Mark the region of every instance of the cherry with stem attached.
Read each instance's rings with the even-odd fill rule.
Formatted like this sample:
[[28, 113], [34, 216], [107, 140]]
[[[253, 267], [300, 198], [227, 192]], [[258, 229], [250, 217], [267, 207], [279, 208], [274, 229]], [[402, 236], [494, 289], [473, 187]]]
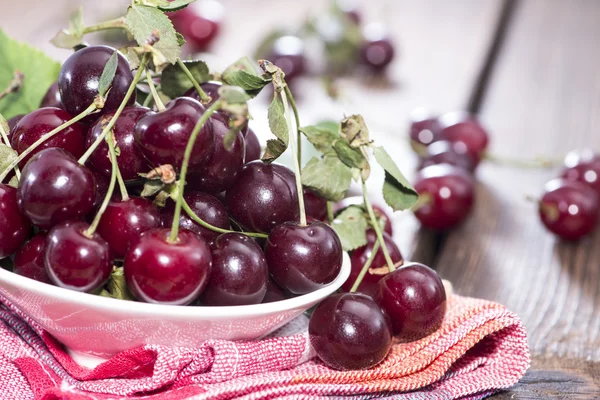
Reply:
[[367, 192], [366, 184], [363, 178], [362, 185], [364, 203], [370, 218], [372, 227], [376, 234], [377, 240], [382, 248], [383, 253], [388, 267], [390, 272], [392, 272], [395, 270], [395, 266], [390, 256], [390, 254], [384, 240], [380, 224], [376, 216], [372, 205], [368, 197]]
[[201, 103], [206, 105], [211, 102], [211, 99], [201, 87], [185, 64], [179, 57], [177, 61], [178, 66], [182, 69], [195, 88], [199, 95]]

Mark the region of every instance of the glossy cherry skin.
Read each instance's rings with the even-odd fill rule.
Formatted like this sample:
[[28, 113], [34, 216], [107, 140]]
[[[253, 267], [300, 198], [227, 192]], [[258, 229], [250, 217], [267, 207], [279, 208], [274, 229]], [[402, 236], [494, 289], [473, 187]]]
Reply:
[[322, 222], [313, 222], [301, 227], [297, 222], [287, 222], [278, 226], [270, 233], [265, 246], [265, 254], [271, 275], [278, 284], [290, 292], [297, 295], [304, 294], [314, 291], [332, 282], [337, 276], [341, 268], [343, 252], [340, 239], [330, 226]]
[[268, 233], [276, 226], [287, 221], [297, 221], [299, 217], [298, 202], [298, 195], [295, 184], [294, 173], [284, 166], [275, 163], [267, 164], [260, 161], [254, 161], [244, 166], [236, 183], [226, 193], [226, 205], [231, 217], [247, 231], [262, 232]]
[[304, 53], [304, 43], [302, 39], [296, 36], [282, 36], [274, 42], [270, 53], [267, 57], [267, 59], [280, 68], [285, 74], [286, 81], [290, 82], [305, 73], [306, 67], [306, 61]]
[[[207, 95], [211, 98], [210, 102], [206, 104], [207, 108], [220, 98], [218, 91], [222, 84], [221, 82], [217, 81], [210, 81], [199, 84], [200, 86]], [[200, 97], [198, 91], [193, 87], [185, 93], [185, 96], [190, 97], [200, 102]]]
[[327, 216], [327, 200], [324, 198], [318, 195], [308, 188], [304, 187], [303, 191], [305, 206], [305, 210], [307, 215], [317, 220], [324, 220]]
[[311, 344], [319, 357], [327, 366], [340, 370], [357, 370], [371, 368], [384, 360], [390, 351], [392, 343], [392, 336], [390, 320], [376, 303], [368, 296], [358, 293], [340, 293], [328, 297], [319, 304], [311, 315], [309, 326], [309, 335]]
[[[58, 79], [58, 85], [63, 106], [66, 111], [75, 116], [81, 113], [93, 102], [98, 93], [99, 80], [106, 64], [116, 50], [107, 46], [90, 46], [81, 49], [72, 54], [63, 64]], [[117, 69], [101, 113], [106, 113], [117, 109], [125, 97], [127, 91], [133, 80], [133, 75], [127, 60], [119, 51]], [[134, 105], [136, 97], [134, 92], [126, 105]], [[98, 115], [88, 117], [86, 121], [91, 122], [96, 119]]]
[[101, 287], [109, 278], [113, 268], [112, 260], [108, 244], [99, 234], [95, 233], [90, 237], [86, 236], [85, 232], [90, 225], [83, 221], [68, 221], [57, 225], [49, 231], [46, 241], [46, 247], [44, 261], [46, 271], [52, 283], [63, 288], [84, 292], [93, 292]]
[[411, 113], [411, 119], [409, 131], [409, 137], [414, 145], [428, 146], [432, 143], [441, 139], [440, 134], [440, 124], [437, 115], [433, 115], [425, 109], [418, 108]]
[[378, 304], [384, 309], [389, 316], [391, 321], [393, 334], [402, 341], [410, 341], [419, 339], [432, 333], [440, 327], [446, 312], [446, 293], [442, 281], [434, 270], [422, 264], [416, 263], [409, 263], [386, 275], [379, 283], [375, 299]]
[[569, 180], [573, 180], [581, 182], [594, 189], [600, 197], [600, 155], [596, 154], [590, 150], [585, 150], [580, 152], [570, 152], [565, 159], [565, 169], [561, 172], [561, 177]]
[[[224, 229], [230, 228], [229, 216], [225, 207], [217, 198], [209, 194], [190, 190], [186, 190], [184, 196], [185, 201], [199, 218], [213, 226]], [[181, 213], [179, 226], [194, 232], [204, 239], [208, 244], [213, 241], [221, 234], [201, 226], [194, 221], [182, 209]], [[161, 218], [163, 227], [168, 228], [172, 226], [174, 214], [175, 204], [174, 200], [168, 200], [161, 212]]]
[[370, 68], [378, 72], [382, 71], [393, 61], [395, 54], [395, 50], [393, 45], [390, 40], [386, 38], [373, 41], [368, 41], [364, 43], [360, 51], [362, 62]]
[[[110, 183], [109, 179], [102, 174], [92, 169], [91, 171], [94, 177], [95, 195], [94, 204], [93, 208], [96, 209], [100, 207], [108, 191], [109, 183]], [[113, 197], [118, 194], [118, 190], [113, 191]]]
[[219, 193], [227, 190], [236, 183], [245, 161], [245, 140], [241, 132], [238, 132], [230, 150], [227, 150], [223, 143], [225, 136], [229, 132], [229, 127], [219, 118], [214, 116], [211, 118], [215, 141], [214, 150], [204, 165], [198, 167], [194, 173], [189, 175], [187, 182], [190, 188], [209, 193]]
[[423, 205], [413, 211], [423, 226], [434, 229], [443, 230], [451, 228], [463, 221], [470, 212], [474, 202], [474, 184], [472, 176], [460, 168], [444, 164], [427, 167], [418, 172], [414, 187], [420, 196], [426, 196]]
[[[37, 109], [28, 114], [21, 119], [14, 128], [11, 143], [13, 148], [20, 154], [27, 150], [30, 146], [44, 135], [73, 118], [71, 115], [62, 109], [51, 107]], [[30, 158], [34, 155], [47, 148], [57, 147], [67, 151], [76, 158], [81, 157], [84, 153], [85, 149], [84, 142], [84, 133], [81, 125], [76, 123], [63, 130], [59, 133], [39, 146], [20, 162], [20, 166], [22, 169]]]
[[13, 272], [37, 281], [50, 284], [50, 279], [47, 274], [45, 269], [44, 260], [47, 234], [45, 232], [41, 232], [36, 235], [28, 242], [15, 254]]
[[267, 279], [266, 291], [265, 295], [261, 303], [269, 303], [283, 300], [287, 299], [284, 290], [278, 285], [269, 277], [268, 281]]
[[210, 277], [212, 266], [212, 258], [208, 244], [194, 232], [184, 229], [179, 231], [176, 243], [169, 243], [170, 228], [152, 229], [143, 233], [131, 247], [124, 261], [124, 271], [128, 288], [138, 300], [151, 303], [178, 305], [186, 305], [192, 303], [199, 296], [206, 286]]
[[108, 205], [98, 224], [97, 232], [105, 239], [116, 258], [124, 258], [130, 246], [142, 233], [151, 229], [161, 227], [161, 217], [158, 209], [150, 200], [139, 197], [132, 197], [125, 201], [111, 201]]
[[194, 51], [205, 51], [217, 36], [219, 32], [223, 14], [224, 14], [223, 6], [218, 1], [212, 0], [202, 0], [194, 3], [185, 8], [174, 13], [167, 14], [171, 19], [176, 29], [185, 37], [186, 41]]
[[17, 195], [17, 189], [7, 185], [0, 183], [0, 259], [4, 258], [16, 252], [23, 244], [29, 235], [31, 228], [31, 224], [29, 220], [20, 210], [18, 206]]
[[26, 216], [36, 225], [42, 229], [48, 229], [61, 222], [73, 219], [83, 218], [93, 207], [95, 198], [95, 183], [93, 175], [90, 170], [79, 164], [73, 156], [59, 148], [48, 148], [33, 156], [23, 170], [18, 190], [18, 196], [19, 206]]
[[220, 236], [211, 244], [212, 270], [208, 286], [202, 294], [200, 299], [203, 304], [215, 306], [224, 306], [257, 304], [261, 302], [266, 294], [268, 277], [267, 262], [260, 246], [251, 238], [240, 233], [227, 233]]
[[[342, 291], [350, 291], [368, 258], [371, 256], [374, 244], [377, 239], [375, 232], [372, 229], [367, 231], [367, 244], [351, 252], [351, 272], [349, 277], [342, 287]], [[389, 270], [383, 252], [380, 247], [367, 273], [356, 291], [366, 294], [373, 297], [377, 291], [377, 286], [380, 280], [389, 273]], [[403, 260], [402, 254], [390, 235], [384, 232], [383, 237], [391, 259], [394, 264], [398, 263]]]
[[259, 140], [255, 132], [248, 127], [245, 137], [246, 150], [245, 155], [245, 162], [248, 163], [255, 160], [259, 160], [261, 157], [261, 148]]
[[445, 140], [452, 142], [462, 148], [461, 152], [465, 152], [471, 156], [472, 160], [477, 164], [484, 155], [489, 143], [489, 136], [486, 130], [474, 116], [464, 112], [453, 112], [442, 115], [439, 119], [440, 125], [440, 137]]
[[55, 81], [48, 89], [41, 102], [39, 106], [40, 108], [47, 107], [52, 107], [61, 108], [63, 107], [58, 86], [58, 81]]
[[597, 223], [600, 204], [599, 198], [593, 189], [578, 181], [563, 179], [556, 179], [547, 183], [545, 187], [545, 192], [539, 203], [539, 212], [541, 220], [548, 229], [560, 237], [567, 240], [576, 240], [588, 234], [593, 231]]
[[475, 171], [476, 167], [476, 163], [466, 151], [465, 147], [461, 143], [451, 142], [442, 140], [430, 144], [427, 148], [427, 152], [424, 158], [421, 159], [418, 169], [421, 169], [431, 165], [444, 164], [449, 164], [457, 167], [462, 168], [471, 173]]
[[[125, 181], [130, 181], [139, 179], [138, 173], [145, 172], [150, 169], [141, 151], [135, 142], [133, 132], [135, 125], [139, 119], [146, 115], [150, 110], [144, 107], [126, 107], [117, 119], [113, 129], [117, 145], [120, 151], [120, 153], [117, 159], [120, 171], [122, 176]], [[109, 156], [109, 149], [106, 141], [102, 141], [89, 158], [89, 162], [93, 168], [108, 178], [111, 176], [112, 166]], [[86, 137], [85, 143], [85, 147], [89, 148], [102, 133], [103, 129], [114, 116], [114, 111], [103, 115], [91, 126]]]
[[[6, 132], [10, 143], [12, 142], [12, 136], [15, 128], [17, 124], [25, 115], [26, 114], [19, 114], [7, 120], [7, 121], [9, 128], [9, 132]], [[1, 142], [4, 144], [4, 141]]]
[[[170, 163], [176, 170], [180, 171], [184, 156], [185, 149], [195, 125], [206, 110], [198, 101], [188, 97], [182, 97], [175, 99], [168, 103], [164, 111], [157, 113], [148, 113], [136, 123], [134, 133], [135, 141], [150, 164], [154, 167]], [[193, 171], [207, 161], [212, 153], [215, 146], [215, 136], [212, 125], [211, 118], [203, 126], [195, 142], [189, 164], [189, 171]]]

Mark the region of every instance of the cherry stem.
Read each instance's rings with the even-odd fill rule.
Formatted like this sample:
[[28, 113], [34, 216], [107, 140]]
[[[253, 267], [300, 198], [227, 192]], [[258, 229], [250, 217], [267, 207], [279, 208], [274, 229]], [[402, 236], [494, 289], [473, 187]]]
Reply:
[[332, 223], [334, 219], [333, 208], [332, 203], [331, 201], [327, 201], [326, 205], [327, 209], [327, 218], [330, 224], [331, 223]]
[[4, 98], [6, 96], [11, 93], [19, 91], [23, 83], [24, 75], [24, 74], [17, 70], [15, 70], [13, 77], [6, 89], [4, 91], [0, 92], [0, 99]]
[[375, 215], [374, 210], [370, 201], [368, 197], [366, 185], [364, 178], [362, 181], [362, 187], [364, 203], [369, 215], [371, 222], [371, 224], [376, 234], [378, 240], [382, 248], [384, 256], [390, 272], [394, 272], [395, 268], [394, 264], [390, 257], [389, 252], [385, 243], [382, 232], [381, 227]]
[[47, 133], [42, 136], [15, 159], [0, 175], [0, 182], [2, 182], [11, 170], [38, 147], [46, 141], [54, 136], [59, 133], [66, 128], [76, 123], [82, 119], [86, 117], [97, 109], [97, 108], [94, 102], [85, 110], [70, 120], [57, 127], [51, 131]]
[[111, 134], [106, 137], [106, 141], [108, 145], [109, 149], [109, 154], [111, 162], [111, 176], [108, 189], [105, 197], [91, 225], [83, 234], [89, 238], [92, 238], [105, 211], [108, 205], [111, 200], [117, 178], [118, 172], [118, 166], [116, 157], [114, 133], [111, 129]]
[[[182, 205], [183, 203], [183, 209], [192, 220], [200, 225], [205, 228], [215, 232], [222, 233], [231, 233], [235, 231], [225, 229], [214, 226], [201, 219], [190, 207], [188, 203], [184, 199]], [[243, 234], [251, 237], [268, 238], [268, 234], [249, 232], [242, 232]]]
[[85, 34], [104, 30], [113, 29], [123, 29], [128, 30], [125, 17], [121, 17], [114, 19], [105, 21], [85, 27], [82, 33]]
[[560, 159], [552, 159], [541, 156], [534, 157], [533, 159], [526, 159], [511, 157], [501, 156], [487, 152], [483, 155], [485, 159], [496, 164], [502, 165], [506, 165], [518, 168], [551, 168], [562, 164], [564, 160]]
[[[295, 147], [293, 138], [289, 142], [291, 147], [294, 166], [294, 170], [297, 193], [298, 193], [298, 202], [300, 218], [300, 226], [306, 226], [307, 222], [301, 178], [301, 172], [299, 160], [299, 151]], [[289, 134], [290, 134], [294, 131], [290, 113], [290, 108], [288, 104], [288, 99], [285, 90], [281, 90], [280, 94], [283, 104], [286, 116]], [[295, 134], [298, 134], [297, 130]]]
[[104, 128], [102, 132], [83, 155], [79, 160], [80, 165], [84, 165], [88, 159], [106, 137], [109, 131], [111, 131], [120, 115], [126, 106], [129, 100], [133, 94], [145, 68], [145, 66], [148, 60], [148, 53], [145, 53], [142, 58], [140, 65], [132, 82], [129, 87], [123, 100], [109, 122]]
[[159, 112], [161, 112], [165, 110], [165, 106], [160, 97], [157, 91], [152, 78], [150, 74], [149, 70], [146, 69], [146, 79], [150, 89], [152, 97], [153, 98]]
[[300, 126], [300, 122], [299, 115], [295, 101], [290, 89], [289, 90], [289, 85], [285, 85], [285, 93], [289, 101], [294, 114], [296, 125], [297, 143], [297, 147], [298, 161], [299, 165], [302, 165], [302, 138], [299, 131]]
[[201, 87], [190, 71], [180, 58], [178, 58], [177, 61], [178, 65], [184, 72], [195, 88], [199, 95], [202, 103], [205, 104], [210, 103], [211, 99]]
[[179, 226], [179, 221], [184, 200], [183, 198], [187, 172], [189, 163], [195, 142], [202, 128], [212, 115], [215, 112], [221, 107], [221, 101], [217, 101], [204, 112], [196, 124], [191, 134], [186, 147], [180, 173], [179, 186], [179, 192], [177, 197], [172, 226], [170, 236], [168, 240], [171, 243], [176, 243], [177, 241]]
[[[116, 179], [119, 185], [121, 196], [121, 201], [125, 201], [129, 200], [128, 192], [119, 167], [118, 162], [118, 157], [116, 153], [115, 145], [116, 141], [113, 129], [110, 133], [106, 138], [106, 141], [108, 145], [110, 158], [111, 162], [112, 163], [116, 164]], [[110, 137], [113, 140], [109, 140]]]
[[372, 264], [377, 253], [379, 249], [379, 240], [375, 241], [371, 253], [363, 266], [352, 287], [349, 293], [356, 292], [358, 288], [362, 282], [365, 276]]
[[[0, 133], [2, 137], [2, 139], [8, 147], [12, 147], [11, 146], [7, 133], [5, 131], [2, 123], [0, 123]], [[18, 180], [20, 180], [21, 174], [18, 166], [17, 164], [14, 168], [15, 174]], [[5, 121], [3, 117], [1, 118]]]

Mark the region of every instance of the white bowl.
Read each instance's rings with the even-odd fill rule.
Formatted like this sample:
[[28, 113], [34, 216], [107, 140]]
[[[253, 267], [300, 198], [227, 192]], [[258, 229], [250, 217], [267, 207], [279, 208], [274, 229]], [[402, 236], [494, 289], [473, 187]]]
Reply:
[[340, 288], [350, 275], [351, 266], [348, 254], [344, 253], [342, 268], [335, 280], [327, 286], [308, 294], [276, 302], [256, 305], [219, 307], [158, 305], [113, 299], [72, 291], [38, 282], [0, 268], [0, 293], [13, 303], [73, 352], [107, 358], [119, 352], [148, 344], [191, 347], [199, 347], [206, 339], [243, 340], [254, 340], [269, 334], [316, 304]]

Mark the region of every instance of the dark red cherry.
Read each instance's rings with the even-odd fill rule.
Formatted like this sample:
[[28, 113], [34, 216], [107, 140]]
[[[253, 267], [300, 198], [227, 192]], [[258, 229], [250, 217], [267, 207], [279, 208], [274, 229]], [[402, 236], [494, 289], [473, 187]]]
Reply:
[[305, 210], [307, 215], [317, 220], [324, 220], [327, 216], [327, 200], [324, 198], [318, 195], [308, 188], [304, 187], [303, 191], [305, 206]]
[[124, 262], [124, 269], [127, 285], [132, 294], [139, 300], [145, 302], [178, 305], [186, 305], [192, 303], [203, 291], [210, 277], [212, 260], [209, 246], [205, 241], [192, 231], [181, 229], [175, 243], [169, 243], [170, 228], [152, 229], [143, 233], [139, 238], [130, 248]]
[[[222, 84], [221, 82], [217, 81], [210, 81], [199, 84], [200, 86], [207, 95], [211, 98], [210, 102], [206, 104], [207, 108], [220, 98], [218, 91]], [[190, 97], [200, 102], [200, 97], [196, 88], [193, 87], [185, 93], [185, 96]]]
[[219, 117], [211, 117], [215, 140], [214, 150], [205, 164], [197, 168], [196, 171], [187, 178], [187, 185], [193, 189], [209, 193], [219, 193], [227, 190], [234, 185], [238, 178], [245, 161], [245, 141], [242, 132], [238, 132], [230, 150], [226, 150], [223, 141], [230, 128]]
[[[62, 109], [51, 107], [37, 109], [28, 114], [21, 119], [14, 128], [11, 143], [13, 148], [20, 154], [26, 150], [34, 143], [44, 135], [68, 121], [72, 119], [71, 115]], [[84, 143], [84, 133], [81, 125], [75, 123], [49, 139], [39, 146], [23, 159], [19, 165], [22, 169], [30, 158], [35, 154], [47, 148], [56, 147], [60, 148], [72, 154], [76, 159], [83, 155], [85, 150]]]
[[41, 232], [36, 235], [17, 252], [14, 259], [14, 263], [13, 272], [37, 281], [50, 284], [51, 283], [45, 269], [44, 260], [47, 234], [45, 232]]
[[47, 107], [52, 107], [61, 108], [63, 107], [58, 86], [58, 81], [55, 81], [48, 89], [46, 93], [42, 99], [39, 106], [40, 108]]
[[[139, 119], [135, 126], [134, 133], [135, 141], [150, 164], [155, 167], [161, 165], [170, 164], [179, 172], [184, 156], [185, 149], [195, 125], [206, 110], [198, 101], [188, 97], [182, 97], [175, 99], [168, 103], [164, 111], [157, 113], [149, 113]], [[213, 151], [215, 144], [215, 136], [210, 118], [202, 128], [195, 142], [189, 164], [189, 172], [193, 171], [207, 161]]]
[[440, 134], [440, 126], [438, 116], [432, 114], [424, 109], [420, 108], [415, 110], [411, 114], [411, 120], [409, 134], [413, 147], [420, 145], [424, 146], [428, 146], [432, 143], [441, 139]]
[[[7, 121], [9, 128], [9, 132], [6, 132], [10, 143], [12, 142], [12, 136], [15, 128], [17, 124], [25, 115], [26, 114], [19, 114], [7, 120]], [[4, 143], [3, 140], [1, 143], [5, 144]]]
[[20, 208], [31, 221], [42, 229], [48, 229], [61, 222], [73, 219], [83, 218], [93, 207], [95, 198], [95, 183], [93, 175], [90, 170], [79, 164], [72, 155], [59, 148], [49, 148], [42, 151], [32, 157], [23, 170], [18, 190], [18, 199]]
[[565, 169], [561, 172], [561, 177], [570, 180], [578, 181], [583, 183], [595, 190], [600, 197], [600, 156], [589, 149], [579, 152], [570, 152], [565, 159]]
[[212, 270], [208, 286], [202, 294], [200, 299], [203, 304], [215, 306], [224, 306], [257, 304], [262, 301], [266, 293], [268, 276], [267, 262], [260, 246], [251, 238], [240, 233], [227, 233], [220, 236], [211, 244]]
[[442, 140], [430, 144], [427, 148], [427, 151], [424, 158], [421, 158], [418, 169], [421, 169], [431, 165], [444, 164], [449, 164], [466, 170], [472, 173], [476, 169], [476, 164], [469, 154], [466, 152], [466, 148], [459, 142], [451, 142]]
[[302, 39], [296, 36], [289, 35], [280, 37], [274, 42], [270, 53], [267, 57], [267, 59], [280, 68], [285, 74], [286, 81], [290, 82], [305, 72], [306, 66], [306, 61], [304, 53], [304, 43]]
[[441, 164], [427, 167], [421, 170], [417, 175], [414, 187], [421, 197], [422, 204], [413, 212], [423, 226], [439, 230], [443, 230], [451, 228], [463, 221], [470, 212], [474, 202], [474, 184], [472, 176], [463, 169], [451, 165]]
[[245, 138], [246, 149], [245, 154], [245, 162], [248, 163], [255, 160], [259, 160], [261, 157], [261, 148], [259, 140], [257, 136], [254, 131], [252, 131], [248, 126]]
[[226, 205], [233, 219], [247, 231], [262, 232], [268, 233], [276, 226], [287, 221], [297, 221], [299, 217], [298, 202], [294, 173], [284, 166], [273, 163], [268, 165], [260, 161], [254, 161], [244, 166], [236, 183], [226, 193]]
[[224, 9], [220, 2], [213, 0], [205, 0], [196, 2], [181, 10], [174, 13], [167, 14], [171, 19], [175, 27], [184, 37], [193, 50], [197, 52], [206, 50], [217, 36], [219, 32], [224, 13]]
[[545, 226], [552, 232], [564, 239], [571, 240], [576, 240], [588, 234], [593, 231], [597, 223], [599, 206], [599, 197], [593, 189], [578, 181], [563, 179], [554, 179], [546, 184], [545, 188], [545, 192], [539, 203], [539, 211], [540, 217]]
[[317, 290], [333, 281], [337, 276], [341, 268], [343, 251], [339, 238], [330, 226], [322, 222], [314, 222], [302, 227], [297, 222], [286, 222], [274, 228], [269, 235], [265, 248], [265, 254], [271, 275], [278, 284], [293, 294], [305, 294]]
[[130, 246], [144, 232], [151, 229], [161, 227], [161, 220], [159, 210], [150, 200], [139, 197], [132, 197], [125, 201], [111, 201], [108, 205], [98, 224], [97, 232], [105, 239], [116, 258], [124, 258]]
[[263, 297], [262, 303], [269, 303], [283, 300], [287, 299], [283, 289], [278, 285], [270, 278], [267, 280], [266, 291], [264, 298]]
[[26, 216], [22, 214], [18, 207], [17, 194], [17, 189], [7, 185], [0, 183], [0, 259], [7, 257], [17, 251], [23, 244], [29, 235], [31, 228], [30, 222]]
[[440, 137], [445, 140], [455, 143], [455, 149], [460, 149], [459, 152], [469, 154], [476, 164], [480, 161], [484, 154], [489, 143], [489, 136], [486, 130], [474, 116], [464, 112], [453, 112], [442, 115], [439, 119], [440, 127]]
[[[366, 262], [372, 253], [373, 247], [377, 239], [375, 232], [371, 229], [366, 232], [367, 240], [367, 244], [351, 252], [351, 274], [341, 288], [345, 291], [350, 291]], [[366, 294], [370, 296], [374, 296], [377, 290], [377, 284], [389, 271], [385, 257], [380, 246], [369, 269], [358, 288], [357, 291]], [[403, 259], [401, 252], [388, 233], [383, 232], [383, 239], [388, 250], [391, 259], [394, 264], [400, 263]]]
[[[226, 209], [222, 202], [212, 195], [196, 191], [186, 190], [184, 196], [186, 202], [198, 217], [209, 224], [222, 229], [230, 229], [229, 217]], [[201, 226], [195, 222], [182, 209], [181, 213], [179, 226], [194, 232], [204, 239], [209, 244], [221, 234]], [[168, 228], [172, 226], [175, 206], [175, 202], [169, 199], [161, 212], [161, 218], [163, 227]]]
[[312, 313], [309, 324], [309, 335], [311, 344], [319, 357], [327, 366], [340, 370], [355, 370], [371, 368], [384, 360], [390, 351], [392, 343], [392, 337], [390, 321], [378, 305], [368, 296], [358, 293], [341, 293], [332, 295], [321, 302]]
[[387, 34], [385, 26], [379, 23], [372, 23], [365, 26], [363, 30], [364, 42], [360, 50], [360, 54], [363, 65], [364, 64], [375, 72], [381, 72], [392, 62], [395, 56], [395, 49], [393, 44]]
[[[150, 110], [144, 107], [126, 107], [117, 119], [115, 124], [113, 130], [120, 153], [117, 159], [120, 171], [122, 176], [125, 181], [137, 180], [139, 177], [138, 173], [149, 170], [148, 165], [141, 151], [135, 142], [133, 133], [135, 125], [140, 118], [147, 114]], [[109, 151], [106, 141], [102, 141], [101, 143], [88, 159], [93, 168], [105, 176], [109, 178], [112, 170], [112, 165], [108, 155]], [[115, 113], [111, 112], [103, 115], [91, 126], [85, 140], [85, 145], [88, 149], [102, 133], [103, 130]]]
[[409, 263], [386, 275], [379, 283], [378, 290], [374, 300], [386, 311], [391, 321], [393, 334], [403, 341], [409, 341], [416, 340], [429, 335], [440, 327], [446, 311], [446, 293], [442, 281], [434, 270], [422, 264], [416, 263]]
[[[65, 110], [74, 116], [84, 111], [94, 100], [98, 93], [99, 80], [106, 64], [116, 50], [107, 46], [89, 46], [81, 49], [72, 54], [63, 64], [58, 79], [58, 84], [61, 100]], [[133, 76], [128, 61], [122, 54], [118, 52], [118, 61], [116, 73], [101, 113], [106, 113], [116, 110], [122, 102], [133, 80]], [[136, 97], [134, 92], [126, 105], [134, 105]], [[96, 119], [98, 115], [87, 117], [86, 121], [91, 122]]]
[[83, 221], [67, 221], [55, 226], [48, 234], [46, 241], [46, 247], [44, 260], [46, 272], [53, 284], [64, 288], [84, 292], [93, 292], [101, 287], [108, 279], [113, 269], [113, 265], [108, 244], [99, 234], [95, 233], [88, 237], [86, 231], [90, 225]]
[[[96, 209], [100, 207], [107, 194], [110, 182], [109, 179], [102, 174], [92, 169], [91, 171], [94, 177], [95, 191], [95, 195], [94, 204], [93, 208]], [[119, 192], [114, 190], [113, 197]]]

